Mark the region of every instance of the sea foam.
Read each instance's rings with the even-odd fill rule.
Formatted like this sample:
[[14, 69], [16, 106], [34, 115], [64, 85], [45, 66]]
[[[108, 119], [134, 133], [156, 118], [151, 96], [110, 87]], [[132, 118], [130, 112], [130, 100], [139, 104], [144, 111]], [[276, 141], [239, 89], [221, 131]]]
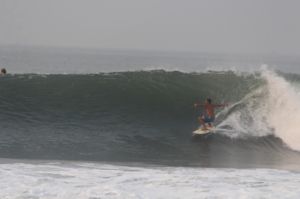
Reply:
[[14, 163], [12, 164], [0, 164], [0, 175], [1, 179], [0, 186], [0, 198], [109, 198], [258, 198], [262, 196], [265, 198], [296, 198], [300, 195], [299, 186], [299, 182], [300, 174], [288, 171], [267, 169], [253, 169], [255, 170], [233, 169], [188, 168], [179, 167], [134, 167], [89, 163], [42, 163], [38, 164], [26, 163]]

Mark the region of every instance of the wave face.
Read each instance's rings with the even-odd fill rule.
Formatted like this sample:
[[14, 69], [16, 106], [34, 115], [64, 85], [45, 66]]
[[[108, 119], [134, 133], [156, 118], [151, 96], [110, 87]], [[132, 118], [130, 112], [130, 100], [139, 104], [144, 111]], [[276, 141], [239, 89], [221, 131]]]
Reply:
[[[85, 75], [36, 75], [32, 74], [7, 76], [0, 79], [0, 128], [0, 157], [9, 158], [79, 160], [130, 162], [142, 162], [173, 165], [196, 165], [218, 167], [292, 167], [300, 162], [300, 156], [298, 152], [292, 150], [300, 150], [299, 137], [297, 122], [300, 118], [299, 101], [297, 86], [300, 81], [300, 76], [284, 74], [284, 78], [270, 71], [264, 71], [259, 74], [238, 75], [232, 72], [214, 72], [199, 74], [161, 71], [129, 72]], [[216, 123], [219, 130], [214, 135], [192, 139], [191, 132], [198, 127], [196, 118], [203, 110], [194, 110], [193, 105], [194, 101], [203, 101], [209, 96], [216, 102], [232, 102], [230, 106], [224, 110], [219, 110]]]

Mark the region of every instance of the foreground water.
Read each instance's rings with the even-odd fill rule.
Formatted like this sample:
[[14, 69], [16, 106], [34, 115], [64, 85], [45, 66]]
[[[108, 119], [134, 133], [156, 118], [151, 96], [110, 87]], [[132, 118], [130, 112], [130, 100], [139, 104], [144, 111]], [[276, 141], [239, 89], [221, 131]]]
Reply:
[[109, 164], [62, 162], [43, 163], [22, 163], [0, 164], [1, 189], [0, 198], [262, 198], [298, 198], [300, 194], [298, 187], [300, 180], [300, 173], [296, 172], [268, 169], [221, 169], [178, 167], [159, 167], [148, 166], [142, 167], [109, 165]]

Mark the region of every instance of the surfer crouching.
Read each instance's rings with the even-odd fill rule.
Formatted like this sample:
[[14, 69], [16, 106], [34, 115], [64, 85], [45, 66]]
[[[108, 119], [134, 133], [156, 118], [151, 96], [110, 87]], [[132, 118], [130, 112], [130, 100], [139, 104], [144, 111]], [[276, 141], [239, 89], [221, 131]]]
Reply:
[[212, 100], [209, 98], [207, 98], [204, 104], [195, 103], [194, 105], [195, 109], [197, 107], [204, 107], [204, 112], [199, 118], [198, 116], [198, 120], [202, 127], [201, 129], [204, 130], [208, 130], [207, 126], [206, 125], [207, 123], [209, 128], [212, 128], [212, 123], [214, 122], [215, 118], [215, 116], [214, 109], [220, 107], [224, 107], [228, 104], [212, 104]]

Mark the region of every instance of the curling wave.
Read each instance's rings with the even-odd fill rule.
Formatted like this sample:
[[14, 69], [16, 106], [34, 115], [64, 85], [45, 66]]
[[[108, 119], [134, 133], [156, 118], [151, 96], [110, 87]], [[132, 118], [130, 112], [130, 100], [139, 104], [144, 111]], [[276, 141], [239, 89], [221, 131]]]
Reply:
[[[6, 76], [0, 79], [0, 129], [0, 157], [19, 158], [77, 160], [143, 162], [150, 162], [160, 164], [182, 164], [212, 166], [225, 166], [248, 167], [279, 165], [289, 165], [298, 163], [300, 159], [298, 152], [292, 151], [288, 148], [299, 150], [297, 124], [299, 102], [297, 87], [300, 76], [283, 74], [284, 78], [272, 72], [266, 70], [256, 74], [236, 74], [231, 72], [185, 73], [159, 71], [122, 72], [118, 73], [79, 75], [38, 75], [30, 74]], [[196, 101], [202, 101], [208, 96], [213, 98], [215, 102], [231, 102], [230, 106], [224, 110], [219, 110], [216, 123], [218, 130], [216, 134], [191, 140], [191, 133], [198, 125], [195, 117], [200, 114], [202, 110], [194, 110], [192, 105]]]

